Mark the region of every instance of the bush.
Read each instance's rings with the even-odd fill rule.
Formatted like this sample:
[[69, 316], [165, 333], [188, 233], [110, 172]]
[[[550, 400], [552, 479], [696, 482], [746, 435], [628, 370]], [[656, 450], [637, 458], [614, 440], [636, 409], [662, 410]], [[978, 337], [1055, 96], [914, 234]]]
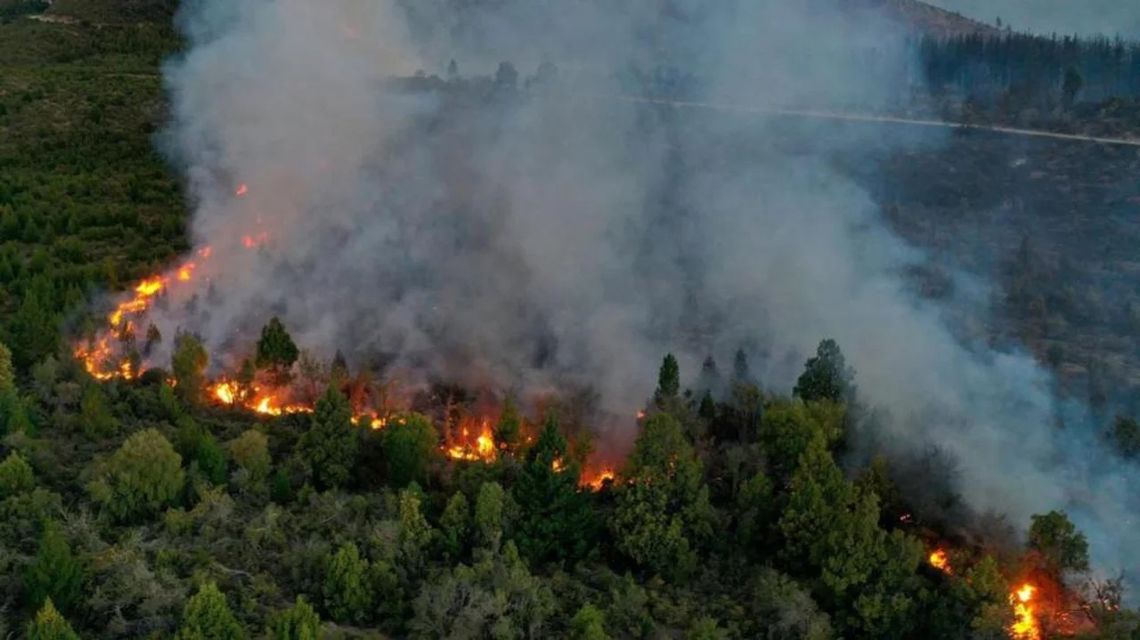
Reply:
[[151, 516], [175, 502], [184, 485], [184, 473], [181, 467], [181, 457], [166, 438], [154, 428], [138, 432], [129, 437], [104, 465], [97, 477], [88, 487], [92, 496], [110, 516], [119, 521], [129, 521]]

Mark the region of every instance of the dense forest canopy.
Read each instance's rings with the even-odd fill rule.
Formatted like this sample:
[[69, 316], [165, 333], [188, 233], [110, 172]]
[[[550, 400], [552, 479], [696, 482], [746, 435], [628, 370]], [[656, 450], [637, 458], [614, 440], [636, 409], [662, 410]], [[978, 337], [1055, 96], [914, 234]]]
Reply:
[[[724, 327], [761, 325], [765, 314], [726, 322], [714, 260], [682, 239], [746, 237], [743, 253], [777, 250], [725, 211], [741, 205], [724, 158], [775, 177], [763, 196], [777, 213], [817, 201], [779, 202], [804, 177], [772, 168], [788, 161], [829, 182], [843, 173], [800, 162], [805, 141], [851, 160], [867, 139], [822, 145], [820, 130], [773, 132], [763, 126], [684, 119], [666, 105], [625, 106], [637, 136], [611, 142], [662, 145], [660, 174], [650, 175], [645, 218], [651, 244], [629, 245], [639, 289], [616, 296], [654, 303], [651, 331], [679, 317], [669, 338], [613, 347], [651, 359], [602, 367], [642, 373], [619, 378], [551, 376], [531, 385], [505, 385], [457, 339], [432, 338], [433, 356], [333, 350], [297, 308], [270, 298], [244, 298], [240, 327], [209, 335], [236, 296], [216, 270], [226, 249], [199, 241], [213, 229], [201, 181], [220, 187], [223, 213], [303, 185], [196, 173], [169, 161], [170, 123], [187, 104], [164, 93], [160, 65], [188, 45], [170, 24], [168, 4], [130, 3], [128, 20], [102, 6], [63, 22], [30, 20], [44, 5], [0, 2], [0, 482], [0, 637], [284, 638], [964, 638], [1134, 637], [1140, 625], [1118, 566], [1094, 566], [1115, 531], [1076, 525], [1090, 514], [1049, 508], [1017, 520], [977, 509], [963, 488], [962, 461], [943, 447], [889, 447], [892, 406], [883, 404], [881, 366], [908, 346], [830, 338], [815, 321], [797, 317], [812, 334], [807, 354], [781, 344], [778, 332], [762, 345]], [[555, 58], [529, 69], [505, 60], [479, 74], [460, 56], [437, 71], [385, 80], [386, 109], [416, 113], [383, 154], [361, 150], [360, 172], [460, 227], [460, 232], [431, 228], [432, 243], [410, 276], [358, 308], [373, 310], [419, 286], [473, 303], [460, 311], [481, 319], [477, 293], [508, 308], [510, 318], [468, 344], [529, 344], [522, 373], [550, 372], [573, 346], [532, 297], [518, 267], [530, 256], [497, 254], [495, 240], [527, 219], [494, 217], [508, 210], [556, 203], [487, 178], [489, 172], [536, 159], [522, 140], [551, 133], [538, 125], [510, 138], [517, 121], [546, 116], [572, 66]], [[969, 101], [971, 116], [997, 123], [1038, 108], [1044, 126], [1082, 126], [1096, 103], [1121, 115], [1120, 130], [1135, 127], [1136, 49], [1123, 43], [1009, 36], [994, 40], [971, 38], [911, 40], [911, 71], [922, 69], [922, 108]], [[260, 282], [336, 286], [305, 274], [343, 259], [362, 273], [392, 257], [346, 251], [378, 210], [399, 218], [403, 201], [362, 207], [332, 232], [297, 215], [298, 246], [321, 245], [319, 255], [291, 254]], [[651, 95], [701, 95], [718, 84], [676, 65], [647, 65], [615, 72], [617, 86]], [[1105, 418], [1105, 467], [1126, 469], [1140, 449], [1140, 426], [1127, 416]], [[810, 217], [763, 217], [784, 243], [807, 248], [789, 228], [873, 225], [875, 218]], [[278, 227], [231, 238], [253, 269], [289, 241]], [[447, 197], [415, 202], [411, 179], [447, 166]], [[555, 135], [546, 161], [566, 172], [589, 155]], [[1023, 286], [1048, 268], [1027, 242], [1013, 261]], [[840, 281], [825, 303], [845, 324], [855, 319]], [[793, 307], [814, 281], [790, 279], [791, 292], [767, 300]], [[568, 268], [548, 246], [551, 272], [527, 274], [557, 284]], [[407, 172], [376, 170], [390, 154], [418, 160]], [[577, 207], [611, 207], [614, 200], [582, 198], [569, 189], [559, 193]], [[339, 328], [362, 343], [373, 314]], [[619, 155], [589, 177], [626, 174]], [[727, 234], [687, 225], [697, 211]], [[1031, 308], [1038, 296], [1019, 288], [1010, 299]], [[594, 181], [589, 186], [627, 194], [630, 185]], [[573, 227], [558, 227], [553, 235], [573, 248]], [[778, 253], [767, 269], [801, 264]], [[501, 263], [447, 260], [446, 251]], [[900, 202], [911, 185], [896, 184], [888, 194]], [[542, 320], [549, 329], [537, 338], [524, 330]], [[590, 274], [627, 277], [611, 264]], [[486, 274], [513, 276], [485, 289]], [[493, 168], [470, 166], [456, 149]], [[895, 297], [872, 300], [894, 310]]]

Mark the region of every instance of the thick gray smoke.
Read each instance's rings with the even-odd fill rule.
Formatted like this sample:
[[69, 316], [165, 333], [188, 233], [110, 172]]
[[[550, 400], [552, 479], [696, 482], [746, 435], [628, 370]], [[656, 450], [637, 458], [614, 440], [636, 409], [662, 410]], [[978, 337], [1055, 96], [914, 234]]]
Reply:
[[[661, 355], [673, 350], [690, 373], [709, 352], [723, 358], [749, 344], [766, 388], [786, 393], [820, 338], [835, 337], [857, 369], [860, 394], [866, 405], [886, 410], [875, 445], [897, 452], [942, 448], [959, 461], [959, 489], [973, 510], [999, 510], [1021, 526], [1034, 513], [1065, 507], [1089, 535], [1099, 568], [1131, 567], [1140, 536], [1128, 523], [1130, 477], [1108, 464], [1087, 430], [1060, 429], [1049, 377], [1028, 357], [960, 345], [933, 306], [912, 298], [901, 273], [924, 257], [888, 230], [866, 193], [832, 169], [824, 157], [898, 132], [851, 133], [795, 121], [653, 107], [616, 98], [666, 90], [703, 100], [781, 106], [872, 109], [883, 106], [908, 68], [902, 37], [873, 16], [828, 10], [822, 1], [699, 2], [695, 0], [559, 1], [198, 0], [183, 11], [191, 49], [167, 68], [175, 115], [166, 143], [185, 170], [195, 203], [194, 239], [213, 252], [199, 267], [196, 298], [174, 292], [161, 323], [197, 332], [225, 367], [224, 354], [243, 355], [270, 314], [280, 315], [300, 345], [327, 356], [340, 348], [356, 367], [383, 365], [388, 373], [422, 379], [436, 377], [522, 392], [570, 384], [593, 385], [605, 409], [630, 416], [652, 388]], [[419, 69], [443, 75], [454, 58], [461, 79], [392, 82]], [[490, 80], [500, 60], [511, 60], [522, 74], [515, 91], [509, 70]], [[529, 80], [543, 62], [557, 67]]]

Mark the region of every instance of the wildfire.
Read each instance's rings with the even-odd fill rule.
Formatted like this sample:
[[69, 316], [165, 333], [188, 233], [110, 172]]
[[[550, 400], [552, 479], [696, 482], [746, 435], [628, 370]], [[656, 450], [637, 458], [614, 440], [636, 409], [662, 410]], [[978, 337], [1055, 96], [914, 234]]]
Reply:
[[466, 425], [461, 430], [461, 442], [445, 447], [444, 451], [448, 457], [454, 460], [476, 461], [493, 462], [497, 457], [497, 451], [494, 444], [493, 435], [490, 426], [490, 420], [481, 421], [480, 430], [477, 436], [471, 441], [471, 430]]
[[594, 491], [600, 491], [604, 486], [607, 481], [613, 482], [616, 477], [615, 470], [608, 468], [595, 472], [584, 472], [580, 480], [580, 486], [588, 488]]
[[949, 562], [948, 555], [944, 549], [936, 549], [930, 553], [928, 560], [930, 565], [947, 574], [953, 574], [952, 568]]
[[237, 389], [235, 384], [224, 381], [215, 385], [213, 389], [213, 397], [228, 405], [234, 404], [237, 396]]
[[247, 195], [249, 191], [248, 185], [243, 183], [235, 189], [235, 197], [243, 197]]
[[551, 467], [553, 472], [558, 473], [562, 472], [565, 468], [564, 461], [560, 458], [556, 458], [551, 462]]
[[1037, 590], [1033, 584], [1025, 583], [1016, 589], [1010, 596], [1010, 601], [1014, 609], [1015, 620], [1010, 629], [1012, 637], [1016, 640], [1040, 640], [1041, 636], [1035, 610], [1034, 597]]

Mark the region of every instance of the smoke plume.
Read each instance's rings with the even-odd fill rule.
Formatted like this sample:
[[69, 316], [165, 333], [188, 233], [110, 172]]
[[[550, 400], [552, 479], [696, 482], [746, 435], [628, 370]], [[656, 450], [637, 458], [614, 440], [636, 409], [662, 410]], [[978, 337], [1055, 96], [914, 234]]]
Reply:
[[[189, 50], [166, 68], [174, 117], [163, 143], [185, 174], [194, 207], [193, 238], [212, 253], [195, 296], [173, 296], [158, 318], [166, 334], [175, 326], [200, 334], [220, 368], [233, 367], [270, 315], [280, 315], [300, 345], [328, 357], [341, 349], [355, 367], [376, 367], [407, 380], [445, 379], [521, 393], [566, 385], [592, 386], [605, 410], [631, 416], [652, 388], [661, 355], [671, 350], [693, 374], [708, 353], [724, 362], [741, 346], [748, 348], [765, 389], [787, 393], [820, 338], [835, 337], [857, 370], [860, 397], [878, 416], [864, 443], [901, 455], [937, 446], [957, 460], [956, 488], [975, 512], [999, 511], [1021, 527], [1033, 513], [1064, 507], [1089, 536], [1097, 566], [1108, 571], [1134, 565], [1140, 536], [1128, 523], [1131, 473], [1109, 463], [1089, 430], [1051, 395], [1051, 379], [1029, 356], [960, 343], [943, 320], [940, 309], [909, 294], [902, 272], [925, 258], [889, 230], [868, 195], [828, 163], [828, 153], [909, 137], [897, 131], [854, 132], [809, 122], [638, 104], [621, 98], [665, 90], [710, 102], [868, 110], [884, 107], [911, 70], [902, 35], [870, 13], [837, 10], [825, 1], [701, 2], [697, 0], [552, 1], [196, 0], [182, 9]], [[394, 81], [421, 69], [444, 77], [455, 59], [459, 78]]]

